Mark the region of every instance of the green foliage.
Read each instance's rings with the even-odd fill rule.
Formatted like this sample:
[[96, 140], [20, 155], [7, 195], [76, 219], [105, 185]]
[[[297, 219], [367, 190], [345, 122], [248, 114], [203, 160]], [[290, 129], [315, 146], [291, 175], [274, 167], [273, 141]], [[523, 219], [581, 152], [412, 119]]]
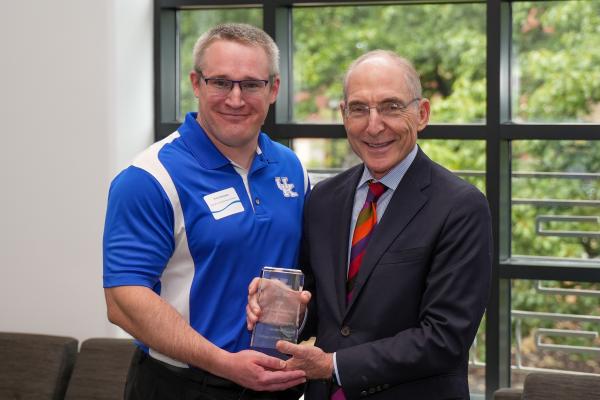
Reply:
[[600, 121], [600, 116], [589, 114], [596, 112], [600, 96], [600, 52], [598, 44], [600, 40], [600, 1], [564, 1], [562, 2], [521, 2], [513, 4], [513, 52], [516, 61], [513, 65], [518, 96], [514, 96], [515, 101], [516, 119], [526, 121]]
[[[571, 314], [591, 316], [600, 316], [600, 304], [598, 297], [589, 295], [562, 294], [546, 293], [537, 289], [536, 281], [524, 280], [513, 280], [512, 285], [512, 308], [524, 311], [529, 311], [562, 314]], [[572, 320], [554, 320], [539, 318], [523, 318], [521, 328], [521, 338], [532, 337], [538, 328], [553, 329], [580, 330], [600, 332], [600, 324], [596, 322], [583, 322]], [[600, 340], [576, 337], [549, 336], [544, 339], [544, 343], [574, 346], [596, 347], [600, 344]], [[569, 354], [570, 365], [577, 365], [576, 369], [587, 372], [598, 372], [599, 365], [594, 361], [595, 357], [584, 353]], [[575, 290], [600, 290], [600, 284], [596, 283], [543, 281], [544, 288]], [[566, 369], [566, 365], [560, 365], [564, 362], [564, 355], [558, 358], [558, 364], [551, 367]], [[516, 321], [513, 319], [513, 340], [516, 340]], [[522, 349], [526, 358], [532, 349]], [[544, 365], [536, 365], [540, 368]]]
[[293, 12], [294, 58], [294, 88], [295, 96], [294, 121], [317, 120], [329, 122], [331, 114], [326, 110], [329, 104], [337, 104], [342, 98], [342, 87], [344, 73], [350, 62], [368, 50], [387, 49], [395, 51], [411, 60], [421, 75], [425, 97], [432, 97], [432, 122], [482, 122], [485, 117], [485, 4], [436, 5], [313, 7], [296, 8]]
[[441, 162], [445, 167], [453, 171], [466, 171], [467, 175], [463, 174], [461, 177], [478, 187], [483, 192], [485, 192], [485, 142], [473, 140], [420, 140], [419, 145], [428, 156], [439, 163]]
[[[598, 216], [598, 206], [580, 206], [562, 207], [550, 204], [536, 206], [531, 204], [513, 205], [512, 212], [513, 228], [512, 253], [518, 255], [529, 255], [576, 258], [600, 258], [600, 244], [598, 239], [589, 237], [538, 236], [535, 230], [535, 217], [539, 215], [561, 215]], [[576, 141], [532, 141], [515, 141], [512, 148], [513, 172], [549, 172], [558, 171], [567, 173], [596, 172], [600, 170], [600, 142]], [[513, 198], [519, 199], [572, 200], [598, 200], [600, 196], [600, 180], [596, 177], [585, 179], [546, 177], [521, 177], [517, 176], [512, 179]], [[572, 230], [599, 230], [600, 223], [588, 225], [554, 224], [551, 229]]]

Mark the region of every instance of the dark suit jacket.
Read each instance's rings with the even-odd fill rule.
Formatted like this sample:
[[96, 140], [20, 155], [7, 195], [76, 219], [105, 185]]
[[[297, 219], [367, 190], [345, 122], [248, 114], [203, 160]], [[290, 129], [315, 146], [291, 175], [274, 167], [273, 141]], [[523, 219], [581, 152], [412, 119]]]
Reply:
[[[305, 287], [314, 294], [309, 307], [309, 318], [302, 336], [316, 335], [316, 345], [328, 352], [336, 352], [338, 372], [347, 398], [397, 399], [468, 399], [467, 369], [468, 353], [487, 303], [491, 270], [491, 224], [488, 204], [482, 193], [431, 160], [419, 149], [417, 156], [397, 188], [369, 243], [356, 281], [353, 299], [349, 305], [345, 305], [345, 288], [350, 222], [355, 191], [364, 166], [356, 166], [315, 186], [305, 206], [302, 266], [306, 275]], [[328, 399], [330, 381], [310, 381], [305, 395], [307, 400]]]

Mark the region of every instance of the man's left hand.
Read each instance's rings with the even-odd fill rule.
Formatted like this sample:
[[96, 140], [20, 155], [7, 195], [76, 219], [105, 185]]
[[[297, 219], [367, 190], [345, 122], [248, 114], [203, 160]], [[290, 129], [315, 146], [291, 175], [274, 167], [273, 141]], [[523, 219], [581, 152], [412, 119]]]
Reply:
[[333, 353], [326, 353], [318, 347], [310, 345], [298, 345], [285, 341], [279, 340], [276, 345], [279, 352], [293, 356], [286, 361], [286, 370], [293, 370], [300, 369], [306, 372], [306, 379], [331, 379], [333, 371]]

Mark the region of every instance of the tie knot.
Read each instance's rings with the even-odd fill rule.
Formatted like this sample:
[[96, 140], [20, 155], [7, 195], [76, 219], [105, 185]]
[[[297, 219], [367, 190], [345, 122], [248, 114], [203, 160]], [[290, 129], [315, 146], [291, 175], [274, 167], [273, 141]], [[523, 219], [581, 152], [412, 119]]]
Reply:
[[380, 182], [376, 182], [371, 180], [368, 184], [369, 186], [369, 191], [367, 197], [367, 201], [376, 202], [377, 202], [379, 198], [387, 189], [385, 185]]

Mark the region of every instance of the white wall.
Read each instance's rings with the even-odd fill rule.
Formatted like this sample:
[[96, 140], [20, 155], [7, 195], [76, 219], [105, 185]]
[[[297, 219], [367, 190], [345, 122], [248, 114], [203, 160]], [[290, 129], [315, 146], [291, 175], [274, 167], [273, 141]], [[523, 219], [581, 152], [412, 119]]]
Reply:
[[29, 0], [6, 3], [0, 14], [0, 47], [3, 51], [0, 66], [0, 126], [2, 141], [0, 168], [2, 191], [0, 198], [0, 331], [17, 331], [72, 336], [81, 340], [90, 337], [119, 335], [119, 331], [106, 320], [102, 284], [101, 240], [108, 185], [115, 173], [126, 165], [128, 160], [152, 141], [152, 0]]

